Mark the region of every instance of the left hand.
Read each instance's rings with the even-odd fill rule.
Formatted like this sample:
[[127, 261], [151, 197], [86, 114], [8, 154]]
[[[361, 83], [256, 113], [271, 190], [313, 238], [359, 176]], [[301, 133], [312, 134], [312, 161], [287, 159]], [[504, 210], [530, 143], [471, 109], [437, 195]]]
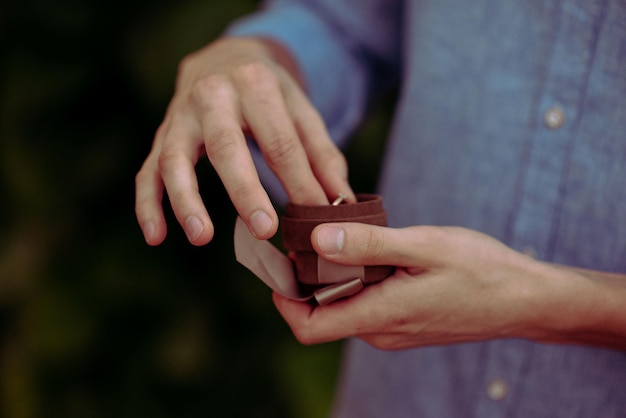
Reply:
[[396, 272], [383, 282], [367, 287], [355, 296], [325, 306], [313, 307], [306, 303], [295, 302], [274, 293], [274, 302], [299, 341], [307, 345], [355, 336], [380, 349], [398, 349], [428, 345], [437, 345], [509, 337], [541, 338], [546, 332], [546, 326], [565, 311], [585, 283], [574, 281], [577, 286], [563, 286], [557, 269], [515, 251], [487, 235], [463, 228], [419, 226], [400, 229], [386, 228], [354, 223], [322, 224], [312, 232], [312, 244], [319, 254], [335, 262], [353, 265], [397, 265]]
[[267, 194], [260, 181], [246, 141], [246, 134], [252, 134], [266, 161], [284, 187], [289, 200], [297, 204], [323, 205], [340, 192], [346, 194], [349, 200], [356, 200], [347, 181], [347, 165], [343, 155], [331, 140], [322, 119], [303, 92], [295, 62], [285, 47], [269, 39], [224, 37], [189, 55], [181, 62], [175, 92], [162, 123], [156, 133], [151, 151], [136, 177], [136, 216], [149, 245], [158, 245], [165, 239], [167, 227], [161, 201], [166, 190], [177, 221], [185, 229], [189, 242], [195, 245], [204, 245], [213, 239], [214, 226], [201, 197], [194, 167], [200, 158], [206, 155], [220, 177], [235, 207], [256, 238], [269, 239], [278, 229], [278, 217]]

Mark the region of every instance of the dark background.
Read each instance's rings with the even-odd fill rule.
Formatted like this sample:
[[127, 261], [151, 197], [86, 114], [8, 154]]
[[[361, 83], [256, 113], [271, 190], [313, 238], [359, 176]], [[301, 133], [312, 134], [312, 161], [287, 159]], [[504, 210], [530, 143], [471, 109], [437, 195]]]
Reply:
[[[257, 0], [182, 0], [78, 1], [11, 0], [0, 7], [0, 418], [61, 417], [322, 417], [328, 412], [341, 351], [341, 342], [304, 348], [297, 343], [273, 307], [269, 290], [234, 260], [231, 237], [235, 213], [217, 177], [205, 160], [198, 167], [201, 191], [216, 225], [216, 240], [201, 249], [189, 245], [166, 204], [169, 232], [166, 242], [155, 249], [146, 245], [134, 218], [134, 176], [146, 156], [171, 95], [179, 59], [217, 37], [231, 20], [256, 8]], [[389, 109], [382, 105], [366, 123], [347, 152], [355, 191], [373, 191]]]

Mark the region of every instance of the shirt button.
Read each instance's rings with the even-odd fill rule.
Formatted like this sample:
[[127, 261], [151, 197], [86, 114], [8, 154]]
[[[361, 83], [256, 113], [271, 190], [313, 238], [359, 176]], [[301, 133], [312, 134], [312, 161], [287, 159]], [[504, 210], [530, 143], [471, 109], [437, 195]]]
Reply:
[[557, 106], [556, 106], [547, 110], [544, 116], [544, 122], [548, 128], [555, 130], [563, 126], [565, 122], [565, 115], [563, 109]]
[[487, 394], [490, 399], [494, 401], [498, 401], [503, 400], [506, 396], [508, 391], [508, 387], [505, 381], [501, 379], [494, 379], [487, 387]]

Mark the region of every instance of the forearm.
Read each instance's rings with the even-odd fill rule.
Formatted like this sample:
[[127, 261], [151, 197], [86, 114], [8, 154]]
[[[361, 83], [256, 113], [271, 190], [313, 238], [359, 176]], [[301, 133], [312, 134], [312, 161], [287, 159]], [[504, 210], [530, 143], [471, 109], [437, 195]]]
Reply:
[[534, 320], [536, 327], [531, 338], [540, 342], [589, 345], [626, 350], [626, 274], [610, 273], [544, 263], [538, 263], [534, 270], [541, 278], [541, 287], [544, 294], [536, 296], [542, 300]]

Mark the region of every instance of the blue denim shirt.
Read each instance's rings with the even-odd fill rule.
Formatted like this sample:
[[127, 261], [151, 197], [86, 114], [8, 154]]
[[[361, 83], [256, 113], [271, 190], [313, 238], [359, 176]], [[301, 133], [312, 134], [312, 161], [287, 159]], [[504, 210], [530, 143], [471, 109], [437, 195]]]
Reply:
[[[510, 246], [547, 261], [606, 271], [626, 273], [626, 0], [431, 0], [417, 1], [369, 0], [279, 0], [268, 3], [263, 11], [232, 26], [230, 33], [273, 36], [290, 48], [302, 68], [311, 98], [325, 119], [332, 136], [341, 144], [358, 124], [378, 89], [398, 80], [400, 96], [379, 185], [392, 227], [419, 224], [466, 226], [489, 234]], [[598, 348], [540, 344], [524, 340], [511, 339], [391, 352], [379, 351], [355, 339], [348, 343], [334, 413], [338, 417], [626, 417], [626, 352]]]

